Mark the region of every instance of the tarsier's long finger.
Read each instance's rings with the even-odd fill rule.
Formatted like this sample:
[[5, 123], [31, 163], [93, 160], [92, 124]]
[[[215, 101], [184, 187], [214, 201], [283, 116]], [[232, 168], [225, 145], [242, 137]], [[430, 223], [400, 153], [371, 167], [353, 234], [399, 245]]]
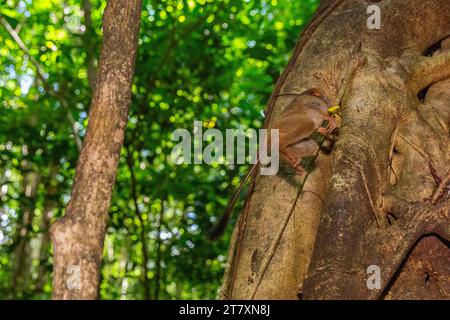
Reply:
[[337, 126], [336, 121], [334, 117], [330, 116], [328, 119], [327, 132], [329, 133], [333, 132], [336, 128]]
[[302, 175], [306, 172], [305, 171], [302, 165], [299, 164], [294, 168], [296, 175]]
[[336, 128], [336, 126], [334, 123], [332, 126], [331, 124], [328, 128], [328, 133], [332, 133]]

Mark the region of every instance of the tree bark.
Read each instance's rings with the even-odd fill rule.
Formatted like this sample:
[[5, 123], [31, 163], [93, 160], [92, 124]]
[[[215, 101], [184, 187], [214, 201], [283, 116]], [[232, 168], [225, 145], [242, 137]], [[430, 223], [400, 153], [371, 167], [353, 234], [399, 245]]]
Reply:
[[103, 41], [94, 94], [90, 110], [86, 137], [78, 160], [71, 198], [64, 216], [51, 226], [51, 235], [54, 248], [54, 266], [53, 299], [96, 299], [98, 295], [99, 277], [104, 241], [108, 218], [108, 211], [111, 199], [120, 152], [123, 141], [131, 95], [131, 88], [137, 49], [142, 0], [109, 0], [105, 9], [103, 20]]
[[[279, 115], [294, 95], [315, 87], [321, 89], [335, 102], [342, 105], [342, 124], [331, 155], [320, 154], [302, 189], [302, 177], [291, 177], [282, 170], [277, 176], [256, 178], [234, 233], [221, 295], [225, 299], [310, 299], [352, 299], [405, 298], [407, 278], [397, 275], [406, 272], [405, 265], [419, 257], [437, 268], [448, 256], [449, 224], [448, 176], [450, 169], [449, 134], [444, 125], [450, 123], [448, 104], [441, 108], [442, 112], [433, 112], [417, 97], [429, 86], [450, 77], [450, 54], [444, 51], [431, 57], [428, 52], [450, 34], [450, 3], [446, 0], [431, 0], [415, 1], [403, 0], [378, 2], [382, 15], [382, 30], [368, 30], [367, 0], [332, 0], [323, 2], [311, 24], [306, 29], [286, 70], [280, 79], [269, 103], [267, 122]], [[415, 287], [420, 297], [436, 297], [435, 291], [448, 285], [448, 269], [440, 268], [437, 286]], [[367, 268], [374, 265], [381, 269], [381, 289], [369, 289]], [[424, 246], [434, 250], [426, 252], [417, 244], [428, 239], [434, 238]], [[441, 298], [450, 298], [448, 290]], [[419, 249], [421, 254], [411, 254]], [[340, 92], [345, 92], [341, 101]]]

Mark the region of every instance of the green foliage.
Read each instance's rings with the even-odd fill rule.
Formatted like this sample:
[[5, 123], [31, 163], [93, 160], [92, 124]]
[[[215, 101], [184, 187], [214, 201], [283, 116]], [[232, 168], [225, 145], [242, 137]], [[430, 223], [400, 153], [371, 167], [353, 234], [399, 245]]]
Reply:
[[[117, 181], [110, 211], [110, 221], [105, 244], [100, 294], [102, 299], [143, 299], [146, 285], [152, 299], [180, 299], [215, 298], [221, 282], [231, 230], [218, 242], [208, 242], [205, 237], [246, 170], [247, 166], [231, 167], [225, 165], [174, 165], [169, 158], [175, 142], [170, 140], [174, 129], [185, 128], [192, 132], [194, 120], [202, 121], [205, 128], [260, 128], [263, 121], [262, 112], [279, 75], [289, 58], [298, 36], [317, 5], [317, 0], [271, 0], [214, 0], [144, 1], [132, 102], [126, 136], [117, 176]], [[51, 220], [61, 216], [68, 201], [78, 153], [74, 135], [84, 136], [92, 90], [89, 81], [89, 61], [97, 63], [101, 42], [101, 20], [105, 1], [90, 0], [92, 25], [88, 25], [81, 2], [72, 0], [2, 0], [0, 15], [16, 31], [30, 52], [25, 53], [7, 31], [4, 25], [0, 25], [0, 62], [0, 298], [49, 298], [51, 294], [51, 248], [46, 243], [48, 228], [46, 217]], [[146, 278], [143, 272], [144, 262], [148, 270]], [[39, 67], [45, 79], [39, 79]]]

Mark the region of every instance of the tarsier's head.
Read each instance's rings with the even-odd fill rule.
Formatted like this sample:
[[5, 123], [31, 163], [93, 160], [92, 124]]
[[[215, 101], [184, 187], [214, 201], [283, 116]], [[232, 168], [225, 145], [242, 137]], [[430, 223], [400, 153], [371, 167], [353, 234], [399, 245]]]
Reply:
[[314, 88], [303, 92], [295, 97], [291, 104], [291, 108], [296, 108], [298, 107], [303, 108], [307, 108], [319, 110], [326, 113], [328, 112], [328, 108], [331, 106], [331, 102], [327, 96], [319, 89]]
[[307, 100], [308, 104], [314, 104], [311, 106], [318, 106], [323, 107], [324, 104], [326, 108], [327, 108], [331, 106], [331, 102], [329, 98], [323, 93], [323, 91], [317, 88], [312, 88], [302, 93], [302, 96]]

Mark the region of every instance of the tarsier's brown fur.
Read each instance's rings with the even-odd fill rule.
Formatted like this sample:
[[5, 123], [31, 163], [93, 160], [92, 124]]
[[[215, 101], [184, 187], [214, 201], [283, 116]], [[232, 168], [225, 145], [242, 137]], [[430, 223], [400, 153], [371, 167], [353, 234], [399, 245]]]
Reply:
[[[273, 125], [269, 126], [269, 129], [279, 129], [279, 153], [282, 160], [290, 164], [299, 176], [304, 173], [304, 169], [300, 163], [302, 159], [315, 154], [319, 147], [316, 141], [309, 137], [316, 131], [324, 135], [330, 134], [336, 127], [336, 122], [334, 117], [328, 114], [328, 109], [331, 105], [330, 100], [318, 89], [311, 89], [294, 98], [294, 99], [284, 111], [280, 117], [274, 121]], [[321, 127], [325, 120], [329, 121], [327, 127]]]
[[[308, 156], [315, 155], [319, 147], [316, 141], [310, 137], [315, 132], [325, 135], [330, 134], [336, 127], [336, 122], [334, 117], [328, 114], [328, 109], [331, 105], [330, 101], [320, 89], [310, 89], [297, 96], [293, 100], [277, 119], [269, 126], [269, 130], [279, 129], [279, 151], [280, 159], [290, 165], [299, 176], [305, 172], [300, 160]], [[231, 199], [225, 212], [218, 223], [210, 234], [210, 239], [217, 239], [224, 231], [237, 199], [245, 184], [253, 173], [259, 163], [259, 159], [251, 168], [248, 174], [242, 181], [239, 187]], [[271, 144], [269, 139], [266, 149], [263, 153], [269, 149]], [[327, 127], [322, 127], [324, 121], [328, 121]], [[270, 138], [270, 130], [268, 135]]]

